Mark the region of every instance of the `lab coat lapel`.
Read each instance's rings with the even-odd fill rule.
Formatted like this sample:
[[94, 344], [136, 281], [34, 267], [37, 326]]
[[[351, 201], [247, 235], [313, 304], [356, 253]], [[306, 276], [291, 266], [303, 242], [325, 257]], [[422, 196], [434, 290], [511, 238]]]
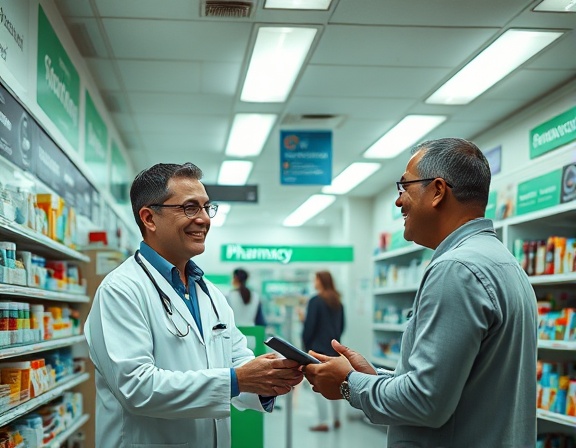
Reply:
[[[190, 326], [191, 330], [203, 345], [204, 339], [202, 335], [200, 334], [199, 329], [190, 311], [187, 307], [183, 300], [169, 283], [145, 258], [141, 256], [142, 261], [143, 260], [159, 286], [170, 299], [174, 309], [172, 318], [182, 333], [186, 333], [185, 325], [182, 319]], [[175, 328], [170, 328], [170, 332], [175, 332]], [[157, 300], [161, 300], [158, 297]]]

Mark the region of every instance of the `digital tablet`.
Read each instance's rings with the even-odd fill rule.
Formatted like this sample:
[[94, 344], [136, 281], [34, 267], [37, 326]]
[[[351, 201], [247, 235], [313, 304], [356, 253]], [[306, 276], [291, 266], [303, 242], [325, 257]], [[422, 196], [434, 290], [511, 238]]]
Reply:
[[281, 354], [288, 359], [294, 360], [302, 365], [306, 365], [312, 363], [320, 363], [320, 361], [307, 353], [299, 349], [287, 341], [286, 341], [281, 338], [272, 336], [265, 340], [264, 343], [268, 346], [276, 351]]

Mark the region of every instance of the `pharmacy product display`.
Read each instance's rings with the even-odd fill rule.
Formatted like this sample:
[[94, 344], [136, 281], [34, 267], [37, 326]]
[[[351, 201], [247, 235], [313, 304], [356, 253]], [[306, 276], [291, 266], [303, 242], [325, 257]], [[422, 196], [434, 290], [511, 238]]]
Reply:
[[432, 251], [416, 244], [412, 244], [405, 247], [382, 253], [374, 257], [373, 320], [373, 334], [374, 340], [371, 360], [374, 364], [388, 368], [394, 368], [398, 359], [402, 334], [411, 315], [412, 304], [419, 282], [432, 255]]
[[72, 347], [84, 343], [78, 310], [80, 304], [89, 302], [85, 285], [80, 277], [80, 264], [89, 258], [61, 242], [26, 225], [27, 221], [17, 222], [16, 213], [3, 214], [7, 207], [0, 209], [0, 445], [33, 447], [60, 446], [88, 420], [88, 415], [83, 414], [82, 396], [71, 391], [90, 377], [84, 370], [85, 360], [73, 358]]

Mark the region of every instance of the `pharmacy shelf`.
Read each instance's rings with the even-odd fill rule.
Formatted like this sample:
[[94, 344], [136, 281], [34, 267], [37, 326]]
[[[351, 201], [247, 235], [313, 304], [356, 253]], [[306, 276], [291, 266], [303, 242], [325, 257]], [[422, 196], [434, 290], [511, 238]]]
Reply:
[[0, 235], [17, 244], [17, 250], [27, 250], [47, 258], [55, 260], [67, 260], [72, 259], [87, 262], [89, 261], [89, 257], [52, 239], [29, 228], [13, 222], [8, 221], [5, 217], [0, 216]]
[[385, 357], [376, 356], [372, 356], [371, 360], [373, 364], [377, 365], [375, 366], [380, 366], [388, 368], [393, 369], [395, 368], [399, 360], [399, 355], [393, 356], [394, 355], [390, 355]]
[[576, 417], [555, 413], [541, 409], [537, 409], [537, 418], [545, 420], [554, 422], [559, 424], [576, 428]]
[[569, 273], [552, 275], [546, 275], [530, 276], [529, 280], [532, 285], [560, 285], [567, 284], [576, 283], [576, 272]]
[[390, 295], [408, 293], [415, 294], [419, 286], [415, 285], [410, 285], [412, 286], [394, 287], [380, 287], [372, 289], [373, 295]]
[[85, 335], [77, 335], [75, 336], [49, 340], [32, 344], [22, 345], [0, 349], [0, 359], [6, 359], [18, 356], [26, 355], [45, 351], [74, 345], [85, 341]]
[[427, 248], [416, 244], [411, 244], [407, 246], [399, 249], [392, 250], [378, 254], [373, 257], [374, 262], [398, 257], [415, 253], [423, 250]]
[[60, 448], [66, 441], [72, 435], [87, 422], [89, 418], [89, 414], [84, 414], [73, 421], [71, 425], [64, 431], [56, 436], [56, 437], [46, 444], [42, 445], [42, 448]]
[[49, 402], [68, 390], [87, 380], [89, 377], [89, 373], [82, 373], [73, 375], [62, 381], [54, 388], [11, 409], [1, 414], [0, 415], [0, 427], [4, 426], [20, 417]]
[[568, 351], [576, 351], [576, 342], [574, 341], [547, 340], [538, 340], [538, 348], [541, 349], [553, 350]]
[[0, 284], [0, 296], [6, 296], [21, 297], [29, 299], [31, 298], [54, 301], [60, 301], [76, 303], [90, 303], [90, 298], [86, 295], [53, 291], [36, 288], [15, 285], [7, 284]]
[[374, 323], [373, 326], [373, 330], [382, 331], [400, 332], [404, 332], [407, 326], [407, 323], [400, 324], [384, 323]]

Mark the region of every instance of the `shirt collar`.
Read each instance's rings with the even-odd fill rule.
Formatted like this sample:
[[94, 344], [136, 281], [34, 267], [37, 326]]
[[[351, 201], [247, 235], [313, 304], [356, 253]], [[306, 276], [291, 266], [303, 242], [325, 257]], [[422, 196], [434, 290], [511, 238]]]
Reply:
[[[140, 247], [140, 251], [144, 257], [168, 282], [174, 286], [173, 273], [177, 272], [177, 268], [160, 255], [145, 242], [141, 240]], [[188, 260], [186, 267], [186, 275], [191, 278], [196, 282], [203, 278], [204, 273], [192, 260]]]
[[442, 241], [433, 254], [432, 261], [461, 244], [465, 240], [477, 234], [484, 232], [489, 232], [497, 236], [494, 230], [492, 221], [490, 219], [482, 218], [477, 218], [466, 223], [455, 230]]

